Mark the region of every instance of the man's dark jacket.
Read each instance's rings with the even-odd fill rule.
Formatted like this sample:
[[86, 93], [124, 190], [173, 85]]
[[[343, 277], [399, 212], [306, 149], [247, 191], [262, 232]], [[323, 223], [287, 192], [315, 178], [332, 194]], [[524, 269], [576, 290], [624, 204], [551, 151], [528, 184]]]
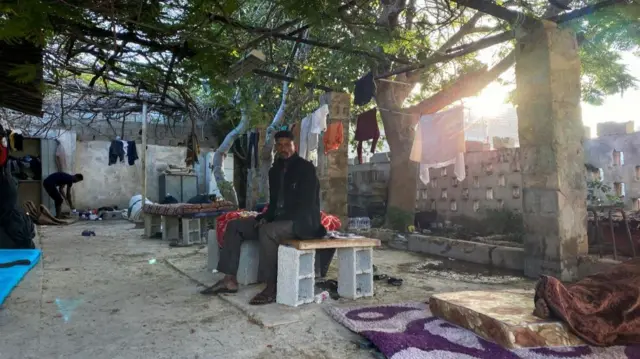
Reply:
[[[297, 238], [302, 239], [320, 238], [325, 236], [327, 232], [321, 223], [319, 191], [320, 187], [315, 168], [312, 163], [295, 154], [286, 160], [277, 160], [269, 171], [269, 180], [270, 196], [268, 209], [265, 213], [256, 217], [257, 221], [264, 218], [268, 222], [275, 221], [278, 199], [280, 195], [284, 195], [284, 214], [276, 220], [293, 220], [293, 231]], [[284, 178], [283, 194], [279, 193], [280, 187], [281, 175], [285, 165], [285, 161], [287, 162]]]

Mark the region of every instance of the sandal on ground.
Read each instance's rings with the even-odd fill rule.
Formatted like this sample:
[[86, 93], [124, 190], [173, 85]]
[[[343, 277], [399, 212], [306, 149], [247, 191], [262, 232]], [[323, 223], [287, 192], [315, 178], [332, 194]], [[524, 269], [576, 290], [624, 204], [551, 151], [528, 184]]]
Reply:
[[231, 289], [227, 288], [225, 283], [221, 281], [219, 281], [219, 282], [201, 291], [200, 293], [204, 295], [230, 294], [238, 293], [238, 289]]
[[276, 301], [276, 295], [275, 293], [271, 294], [266, 294], [263, 292], [259, 292], [254, 298], [250, 300], [249, 304], [252, 305], [264, 305], [277, 302]]
[[403, 279], [399, 278], [390, 277], [387, 282], [389, 284], [393, 286], [398, 286], [396, 287], [402, 286], [403, 282]]
[[388, 279], [388, 275], [384, 274], [374, 274], [373, 279], [375, 281], [385, 280]]

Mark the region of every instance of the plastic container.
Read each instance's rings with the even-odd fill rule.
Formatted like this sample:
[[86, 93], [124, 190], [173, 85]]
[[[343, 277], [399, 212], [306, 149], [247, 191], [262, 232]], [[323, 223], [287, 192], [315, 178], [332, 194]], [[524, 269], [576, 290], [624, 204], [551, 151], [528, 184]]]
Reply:
[[329, 298], [330, 298], [330, 295], [328, 291], [324, 291], [320, 293], [316, 295], [315, 295], [314, 299], [315, 303], [319, 304], [322, 303]]

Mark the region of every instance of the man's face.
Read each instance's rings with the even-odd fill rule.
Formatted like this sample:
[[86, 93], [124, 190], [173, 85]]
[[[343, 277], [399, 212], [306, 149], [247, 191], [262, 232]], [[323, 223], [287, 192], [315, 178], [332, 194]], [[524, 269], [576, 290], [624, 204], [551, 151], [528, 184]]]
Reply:
[[293, 141], [291, 139], [287, 138], [280, 138], [276, 140], [276, 149], [277, 155], [279, 158], [286, 159], [292, 156], [295, 152], [295, 145]]

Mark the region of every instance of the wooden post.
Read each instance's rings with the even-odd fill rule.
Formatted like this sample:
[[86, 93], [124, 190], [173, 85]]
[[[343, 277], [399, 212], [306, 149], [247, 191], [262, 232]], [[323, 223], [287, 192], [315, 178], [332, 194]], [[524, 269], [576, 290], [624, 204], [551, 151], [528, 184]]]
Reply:
[[142, 201], [143, 207], [146, 202], [147, 196], [147, 170], [146, 166], [147, 156], [147, 105], [144, 101], [142, 111], [142, 149], [141, 153], [142, 157]]

